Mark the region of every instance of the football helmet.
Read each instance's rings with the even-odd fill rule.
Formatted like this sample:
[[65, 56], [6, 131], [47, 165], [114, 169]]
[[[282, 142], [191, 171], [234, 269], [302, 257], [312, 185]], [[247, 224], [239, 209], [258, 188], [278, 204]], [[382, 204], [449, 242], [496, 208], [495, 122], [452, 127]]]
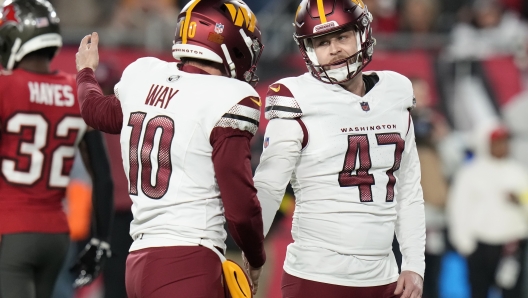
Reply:
[[59, 19], [52, 5], [47, 0], [6, 0], [0, 10], [0, 58], [2, 66], [8, 70], [12, 70], [17, 62], [21, 61], [27, 54], [44, 48], [53, 47], [59, 49], [62, 45], [62, 39], [60, 35], [59, 24]]
[[[375, 40], [372, 36], [371, 23], [373, 19], [365, 4], [360, 0], [303, 0], [297, 10], [294, 23], [295, 28], [294, 39], [299, 47], [300, 51], [308, 69], [315, 78], [325, 83], [338, 84], [351, 80], [371, 61], [373, 53], [373, 48], [375, 44]], [[312, 40], [316, 37], [331, 33], [337, 32], [343, 30], [354, 30], [356, 34], [357, 46], [357, 51], [347, 58], [324, 65], [320, 64], [315, 53]], [[329, 66], [342, 64], [346, 62], [345, 66], [339, 68], [328, 70]]]
[[259, 80], [255, 73], [257, 64], [262, 53], [263, 47], [261, 40], [261, 33], [255, 15], [243, 1], [237, 0], [192, 0], [184, 7], [180, 13], [172, 49], [174, 58], [180, 60], [184, 58], [193, 58], [216, 62], [224, 65], [226, 72], [229, 77], [238, 79], [254, 85]]

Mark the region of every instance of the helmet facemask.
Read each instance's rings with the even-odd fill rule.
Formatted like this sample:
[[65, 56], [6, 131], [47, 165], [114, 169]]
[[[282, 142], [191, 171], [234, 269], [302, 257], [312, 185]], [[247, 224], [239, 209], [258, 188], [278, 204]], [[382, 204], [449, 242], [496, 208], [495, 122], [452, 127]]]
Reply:
[[[258, 39], [252, 39], [245, 33], [243, 29], [240, 29], [239, 32], [246, 45], [251, 56], [251, 66], [248, 70], [244, 72], [243, 77], [246, 82], [250, 84], [254, 87], [258, 83], [259, 79], [255, 72], [256, 72], [258, 62], [262, 54], [264, 46]], [[233, 62], [225, 44], [222, 44], [222, 49], [227, 62], [224, 63], [227, 72], [231, 78], [237, 78], [236, 68]]]

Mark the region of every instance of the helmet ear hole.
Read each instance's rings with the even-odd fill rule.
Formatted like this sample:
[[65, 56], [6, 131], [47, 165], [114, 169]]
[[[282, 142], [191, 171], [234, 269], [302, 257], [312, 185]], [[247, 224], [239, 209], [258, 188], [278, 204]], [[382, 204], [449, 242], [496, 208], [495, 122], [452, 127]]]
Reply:
[[237, 47], [233, 48], [233, 52], [234, 52], [236, 58], [239, 59], [243, 59], [245, 57], [243, 53], [237, 48], [235, 48]]

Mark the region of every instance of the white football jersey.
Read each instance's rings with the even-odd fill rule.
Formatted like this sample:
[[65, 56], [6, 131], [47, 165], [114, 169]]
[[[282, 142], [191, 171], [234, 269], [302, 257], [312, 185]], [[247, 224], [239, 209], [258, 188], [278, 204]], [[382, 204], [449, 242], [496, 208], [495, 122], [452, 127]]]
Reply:
[[266, 116], [270, 121], [266, 130], [264, 151], [254, 179], [263, 211], [265, 229], [267, 233], [284, 192], [284, 188], [289, 180], [295, 192], [296, 203], [292, 231], [294, 242], [289, 245], [284, 270], [294, 276], [316, 281], [347, 286], [377, 286], [397, 281], [398, 271], [392, 252], [392, 243], [395, 230], [400, 241], [404, 258], [403, 270], [412, 270], [423, 276], [424, 265], [425, 228], [422, 193], [420, 183], [420, 169], [409, 110], [413, 106], [414, 98], [411, 83], [407, 78], [394, 72], [376, 71], [380, 81], [364, 96], [360, 97], [339, 86], [320, 82], [307, 73], [298, 77], [283, 79], [270, 86], [266, 100]]
[[124, 169], [129, 181], [129, 193], [133, 202], [132, 209], [134, 219], [131, 224], [130, 233], [135, 240], [130, 250], [135, 250], [150, 247], [205, 244], [225, 249], [226, 232], [224, 228], [225, 219], [212, 161], [211, 131], [216, 127], [231, 127], [255, 133], [258, 127], [260, 111], [237, 103], [248, 97], [260, 104], [258, 94], [249, 84], [226, 77], [189, 73], [178, 70], [176, 63], [170, 63], [153, 58], [141, 58], [127, 67], [115, 89], [116, 96], [120, 99], [124, 118], [121, 136], [121, 144]]

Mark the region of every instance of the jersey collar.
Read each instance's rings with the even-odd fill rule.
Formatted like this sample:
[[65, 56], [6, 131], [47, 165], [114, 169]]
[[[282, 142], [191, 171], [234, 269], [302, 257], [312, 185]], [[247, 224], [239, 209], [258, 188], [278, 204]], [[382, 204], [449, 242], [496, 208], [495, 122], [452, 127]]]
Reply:
[[209, 73], [197, 67], [187, 64], [186, 64], [181, 67], [181, 71], [183, 71], [187, 73], [195, 74], [199, 74], [210, 75]]

